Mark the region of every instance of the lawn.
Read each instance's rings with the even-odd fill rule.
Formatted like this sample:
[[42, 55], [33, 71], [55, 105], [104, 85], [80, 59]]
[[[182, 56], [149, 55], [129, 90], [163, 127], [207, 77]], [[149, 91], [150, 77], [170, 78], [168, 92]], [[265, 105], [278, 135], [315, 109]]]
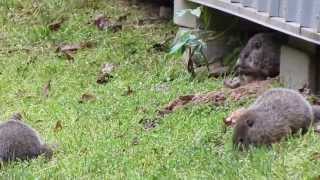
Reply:
[[[231, 112], [241, 106], [241, 102], [230, 103], [217, 107], [211, 104], [195, 106], [188, 106], [162, 118], [154, 128], [146, 129], [141, 121], [156, 119], [158, 110], [177, 96], [217, 90], [223, 86], [222, 79], [214, 79], [202, 78], [193, 80], [185, 70], [178, 56], [169, 55], [165, 52], [160, 52], [152, 48], [154, 44], [165, 40], [165, 35], [178, 30], [171, 21], [138, 26], [134, 23], [145, 16], [146, 12], [134, 6], [128, 6], [120, 0], [52, 0], [48, 1], [34, 0], [0, 0], [0, 119], [5, 120], [15, 112], [21, 112], [26, 122], [38, 131], [46, 142], [59, 144], [52, 160], [48, 162], [41, 158], [26, 162], [16, 162], [1, 168], [1, 179], [148, 179], [310, 179], [319, 177], [320, 173], [316, 170], [320, 163], [320, 150], [319, 136], [311, 132], [302, 137], [296, 137], [274, 145], [272, 149], [258, 148], [245, 152], [240, 152], [233, 149], [231, 143], [232, 129], [224, 129], [223, 120]], [[100, 30], [92, 23], [96, 14], [106, 14], [112, 21], [129, 12], [127, 24], [118, 32]], [[57, 45], [78, 43], [95, 42], [95, 47], [82, 49], [73, 54], [73, 62], [55, 52]], [[105, 84], [96, 83], [98, 73], [105, 62], [115, 64], [111, 80]], [[47, 25], [61, 18], [65, 19], [58, 31], [54, 32]], [[95, 97], [95, 99], [78, 103], [84, 93]], [[44, 87], [51, 79], [51, 87], [46, 98]], [[133, 91], [128, 93], [128, 86]]]

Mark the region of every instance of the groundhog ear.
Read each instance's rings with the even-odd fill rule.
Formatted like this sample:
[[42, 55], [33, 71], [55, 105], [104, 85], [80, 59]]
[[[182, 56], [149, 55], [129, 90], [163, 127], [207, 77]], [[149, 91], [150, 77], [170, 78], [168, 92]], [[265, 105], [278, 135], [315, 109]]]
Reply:
[[251, 127], [253, 126], [254, 122], [254, 120], [250, 119], [249, 119], [246, 121], [248, 126]]

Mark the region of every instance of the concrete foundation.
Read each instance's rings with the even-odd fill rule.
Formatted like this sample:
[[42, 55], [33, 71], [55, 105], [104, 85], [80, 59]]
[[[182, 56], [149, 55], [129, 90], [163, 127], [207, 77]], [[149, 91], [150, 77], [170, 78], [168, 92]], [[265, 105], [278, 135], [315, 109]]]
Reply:
[[196, 4], [189, 2], [185, 0], [174, 0], [174, 23], [180, 26], [185, 27], [192, 28], [196, 28], [198, 24], [197, 19], [197, 18], [190, 14], [186, 14], [186, 15], [179, 17], [175, 14], [178, 12], [185, 9], [192, 9], [196, 8]]
[[315, 73], [316, 68], [315, 63], [312, 57], [308, 54], [304, 52], [294, 48], [285, 45], [281, 47], [280, 68], [280, 81], [285, 87], [293, 89], [299, 89], [307, 85], [311, 90], [315, 91], [316, 89], [316, 80], [315, 82], [316, 72]]

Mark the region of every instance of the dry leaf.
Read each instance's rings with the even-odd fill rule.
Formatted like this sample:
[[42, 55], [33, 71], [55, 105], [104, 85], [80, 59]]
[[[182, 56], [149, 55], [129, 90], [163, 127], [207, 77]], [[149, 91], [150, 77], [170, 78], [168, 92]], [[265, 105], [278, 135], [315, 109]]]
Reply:
[[49, 24], [48, 26], [51, 31], [58, 31], [61, 27], [61, 26], [65, 19], [60, 19], [58, 20], [57, 20]]
[[134, 137], [132, 141], [132, 145], [138, 145], [139, 143], [139, 138], [138, 137]]
[[62, 130], [63, 127], [61, 121], [59, 121], [61, 120], [57, 121], [55, 127], [54, 128], [54, 132], [58, 132], [58, 131]]
[[[94, 21], [94, 23], [99, 30], [109, 30], [113, 32], [117, 32], [121, 30], [122, 30], [122, 25], [123, 27], [122, 23], [118, 22], [113, 23], [106, 17], [102, 14], [98, 15], [97, 15]], [[121, 17], [120, 16], [119, 20], [124, 20], [125, 18], [125, 16]]]
[[156, 118], [152, 119], [144, 118], [140, 120], [139, 123], [140, 124], [142, 124], [145, 131], [146, 130], [151, 130], [155, 128], [159, 123], [160, 119]]
[[73, 52], [78, 50], [82, 48], [81, 44], [69, 44], [65, 45], [62, 45], [58, 46], [56, 52]]
[[51, 89], [51, 80], [50, 80], [44, 85], [43, 89], [43, 93], [46, 98], [48, 98], [49, 94], [49, 92]]
[[86, 93], [84, 93], [81, 97], [79, 101], [79, 103], [90, 102], [91, 101], [95, 101], [96, 100], [96, 96], [92, 94]]
[[129, 87], [128, 85], [127, 90], [123, 95], [124, 96], [128, 96], [132, 95], [134, 91], [132, 90], [130, 86]]
[[108, 63], [104, 64], [102, 66], [96, 82], [99, 84], [103, 84], [108, 82], [110, 79], [110, 78], [114, 77], [111, 74], [112, 70], [113, 72], [114, 66], [115, 65]]
[[56, 52], [59, 52], [69, 60], [69, 62], [74, 62], [74, 58], [72, 54], [76, 53], [78, 50], [87, 48], [91, 48], [96, 46], [96, 44], [95, 42], [87, 41], [89, 42], [84, 42], [76, 44], [69, 44], [59, 45], [56, 50]]
[[84, 42], [83, 42], [75, 44], [63, 44], [58, 46], [56, 50], [56, 52], [75, 52], [81, 49], [92, 48], [96, 46], [96, 42], [88, 41]]
[[96, 16], [94, 20], [94, 23], [99, 30], [104, 30], [106, 29], [110, 26], [111, 22], [104, 16], [106, 15], [100, 14]]

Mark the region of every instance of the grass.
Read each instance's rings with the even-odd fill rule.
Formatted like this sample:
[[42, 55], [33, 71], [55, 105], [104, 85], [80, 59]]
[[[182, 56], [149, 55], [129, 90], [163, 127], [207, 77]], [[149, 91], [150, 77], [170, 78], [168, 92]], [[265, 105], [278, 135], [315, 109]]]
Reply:
[[[311, 132], [304, 136], [291, 139], [276, 145], [271, 149], [256, 148], [246, 152], [239, 152], [232, 149], [231, 141], [232, 129], [223, 129], [222, 120], [232, 111], [239, 107], [241, 103], [232, 103], [217, 108], [211, 105], [189, 106], [165, 117], [155, 129], [145, 131], [139, 121], [144, 118], [154, 118], [158, 109], [179, 95], [218, 90], [222, 85], [221, 79], [203, 79], [191, 81], [177, 57], [169, 56], [164, 52], [149, 50], [154, 43], [162, 41], [165, 34], [177, 29], [171, 22], [138, 27], [128, 26], [120, 32], [114, 33], [106, 31], [100, 31], [93, 25], [88, 24], [96, 14], [103, 13], [114, 19], [130, 11], [129, 21], [133, 22], [144, 16], [143, 12], [135, 7], [129, 7], [117, 0], [88, 0], [70, 1], [56, 0], [48, 1], [14, 0], [0, 1], [0, 85], [0, 117], [4, 120], [14, 112], [22, 112], [26, 122], [39, 131], [47, 142], [58, 143], [59, 147], [51, 161], [47, 162], [40, 158], [27, 162], [16, 162], [2, 168], [0, 172], [1, 179], [123, 179], [312, 179], [320, 176], [317, 168], [320, 164], [320, 160], [316, 156], [320, 149], [319, 137]], [[90, 49], [80, 50], [75, 56], [75, 62], [71, 63], [54, 52], [57, 44], [86, 42], [95, 40], [97, 47]], [[114, 78], [108, 84], [100, 85], [95, 82], [102, 63], [111, 63], [118, 64], [113, 73]], [[51, 32], [47, 26], [50, 22], [65, 16], [66, 20], [58, 32]], [[97, 97], [96, 101], [83, 103], [78, 102], [83, 93], [91, 93]], [[50, 79], [53, 83], [47, 99], [43, 96], [42, 88]], [[163, 84], [170, 86], [168, 90], [157, 92], [154, 88]], [[129, 96], [123, 96], [129, 85], [135, 92]], [[55, 127], [59, 120], [63, 129], [56, 131]]]

